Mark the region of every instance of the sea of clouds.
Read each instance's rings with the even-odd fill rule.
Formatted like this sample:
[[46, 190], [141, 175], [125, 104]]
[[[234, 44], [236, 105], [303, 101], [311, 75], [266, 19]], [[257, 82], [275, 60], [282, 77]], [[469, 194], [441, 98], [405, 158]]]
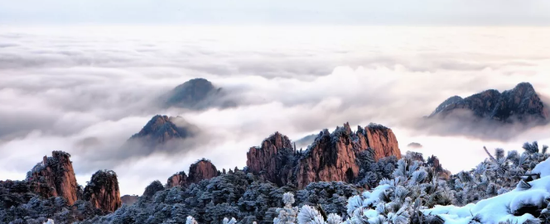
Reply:
[[[209, 159], [220, 169], [246, 166], [246, 151], [277, 131], [289, 136], [293, 140], [348, 122], [353, 126], [380, 123], [393, 129], [404, 153], [409, 142], [419, 142], [424, 147], [414, 150], [438, 156], [444, 166], [454, 172], [471, 168], [486, 157], [482, 147], [520, 150], [522, 142], [538, 140], [548, 145], [550, 127], [538, 127], [503, 139], [472, 130], [472, 135], [465, 136], [452, 125], [447, 130], [420, 128], [417, 124], [418, 119], [430, 114], [442, 101], [453, 95], [467, 96], [488, 89], [507, 90], [524, 81], [530, 82], [543, 97], [550, 95], [550, 28], [495, 27], [491, 28], [445, 27], [263, 27], [183, 26], [179, 27], [107, 26], [9, 27], [0, 27], [0, 154], [0, 179], [23, 179], [27, 171], [53, 150], [62, 150], [71, 153], [78, 181], [82, 185], [98, 169], [113, 169], [117, 173], [123, 194], [140, 194], [149, 183], [157, 179], [163, 182], [172, 174], [182, 170], [187, 172], [190, 164], [204, 157]], [[120, 147], [132, 135], [136, 133], [156, 114], [179, 116], [200, 129], [200, 134], [173, 150], [148, 153], [130, 150], [120, 151]], [[193, 111], [173, 108], [165, 109], [155, 106], [157, 98], [185, 81], [199, 77], [206, 78], [225, 91], [238, 103], [238, 107]]]

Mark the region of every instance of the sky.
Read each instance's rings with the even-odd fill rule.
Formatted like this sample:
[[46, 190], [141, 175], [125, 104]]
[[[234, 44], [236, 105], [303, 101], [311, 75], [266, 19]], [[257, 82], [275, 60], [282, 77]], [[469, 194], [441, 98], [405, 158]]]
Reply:
[[302, 0], [298, 1], [286, 0], [229, 0], [225, 1], [213, 0], [196, 1], [184, 0], [81, 0], [77, 1], [65, 0], [20, 0], [16, 1], [0, 0], [0, 23], [15, 24], [155, 24], [175, 25], [180, 24], [236, 24], [245, 25], [272, 24], [293, 25], [297, 24], [344, 25], [406, 25], [499, 26], [550, 26], [550, 2], [543, 0], [419, 0], [412, 1], [398, 0], [379, 1], [375, 0], [344, 0], [340, 1], [324, 0]]
[[[187, 170], [190, 164], [202, 158], [210, 159], [219, 169], [245, 166], [247, 150], [278, 131], [295, 140], [349, 122], [352, 127], [365, 126], [372, 122], [391, 127], [404, 154], [409, 143], [418, 142], [424, 146], [413, 150], [439, 157], [444, 167], [454, 172], [472, 168], [487, 157], [482, 147], [519, 150], [524, 142], [537, 140], [542, 144], [550, 144], [550, 128], [543, 126], [523, 132], [504, 129], [487, 134], [485, 130], [468, 130], [468, 135], [453, 126], [429, 129], [418, 127], [418, 119], [431, 113], [442, 101], [453, 95], [467, 96], [488, 89], [507, 90], [522, 82], [531, 82], [541, 96], [550, 98], [550, 27], [550, 1], [487, 0], [347, 1], [216, 1], [82, 0], [0, 1], [0, 154], [0, 179], [24, 179], [27, 171], [53, 150], [70, 152], [79, 184], [84, 185], [98, 169], [112, 169], [117, 172], [122, 194], [141, 194], [146, 186], [155, 179], [163, 182], [174, 173]], [[137, 151], [121, 151], [121, 146], [156, 114], [180, 117], [200, 130], [197, 136], [186, 141], [170, 152], [158, 151], [148, 154]], [[201, 111], [157, 107], [157, 98], [188, 79], [204, 77], [228, 93], [239, 106], [231, 108], [213, 108]]]

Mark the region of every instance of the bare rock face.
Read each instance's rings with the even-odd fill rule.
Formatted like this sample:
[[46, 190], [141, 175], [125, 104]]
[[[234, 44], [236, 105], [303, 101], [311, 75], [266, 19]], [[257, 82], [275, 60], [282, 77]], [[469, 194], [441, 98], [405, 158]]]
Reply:
[[296, 174], [297, 188], [303, 188], [311, 182], [326, 181], [339, 181], [350, 182], [359, 175], [359, 167], [355, 160], [356, 158], [355, 153], [365, 149], [361, 147], [361, 142], [353, 142], [352, 137], [352, 132], [347, 123], [342, 128], [338, 128], [331, 134], [326, 130], [321, 133], [310, 147], [299, 160]]
[[188, 183], [197, 183], [201, 181], [201, 180], [210, 179], [217, 176], [218, 174], [217, 168], [208, 160], [204, 159], [201, 160], [191, 165], [189, 170]]
[[401, 158], [401, 154], [400, 150], [398, 146], [398, 142], [392, 130], [388, 128], [381, 125], [371, 124], [364, 129], [364, 135], [367, 139], [367, 147], [374, 149], [375, 153], [375, 159], [377, 160], [386, 157], [391, 156], [395, 156], [399, 159]]
[[31, 190], [32, 191], [41, 196], [46, 198], [59, 196], [65, 198], [68, 205], [73, 205], [77, 199], [78, 187], [72, 164], [70, 160], [70, 154], [60, 151], [52, 151], [52, 157], [44, 157], [42, 162], [37, 164], [32, 170], [27, 173], [26, 181], [29, 182]]
[[168, 188], [170, 188], [178, 186], [182, 187], [186, 187], [193, 183], [197, 183], [203, 180], [210, 179], [214, 177], [218, 176], [218, 170], [209, 160], [203, 159], [195, 163], [190, 166], [189, 173], [189, 177], [182, 171], [175, 174], [168, 178], [166, 186]]
[[247, 154], [247, 168], [257, 174], [259, 174], [267, 180], [281, 186], [282, 185], [286, 184], [292, 173], [293, 163], [295, 152], [288, 137], [287, 137], [277, 132], [275, 134], [263, 141], [261, 147], [252, 147]]
[[188, 185], [187, 176], [185, 173], [186, 172], [181, 171], [181, 172], [175, 174], [168, 178], [167, 183], [167, 188], [170, 188], [178, 186], [184, 187]]
[[247, 166], [249, 171], [281, 186], [289, 183], [301, 188], [312, 182], [323, 181], [340, 181], [351, 182], [359, 175], [359, 168], [356, 155], [361, 152], [370, 148], [375, 152], [374, 161], [391, 155], [401, 159], [401, 155], [396, 138], [390, 129], [379, 125], [370, 125], [364, 129], [359, 127], [356, 133], [351, 131], [350, 127], [347, 123], [342, 127], [337, 127], [333, 133], [323, 130], [305, 152], [298, 152], [293, 149], [287, 137], [277, 133], [265, 140], [260, 148], [252, 146], [247, 155]]
[[103, 211], [108, 212], [112, 212], [119, 208], [122, 204], [118, 182], [117, 176], [115, 172], [110, 170], [103, 171], [99, 170], [93, 175], [89, 184], [85, 187], [83, 195], [83, 199], [91, 202], [94, 207]]

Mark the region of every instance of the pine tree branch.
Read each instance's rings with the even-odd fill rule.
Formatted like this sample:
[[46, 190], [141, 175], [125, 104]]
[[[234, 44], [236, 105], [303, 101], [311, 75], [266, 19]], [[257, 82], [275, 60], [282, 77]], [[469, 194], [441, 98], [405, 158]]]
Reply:
[[485, 146], [483, 147], [485, 151], [489, 156], [491, 159], [492, 160], [495, 162], [497, 162], [497, 161], [489, 152]]

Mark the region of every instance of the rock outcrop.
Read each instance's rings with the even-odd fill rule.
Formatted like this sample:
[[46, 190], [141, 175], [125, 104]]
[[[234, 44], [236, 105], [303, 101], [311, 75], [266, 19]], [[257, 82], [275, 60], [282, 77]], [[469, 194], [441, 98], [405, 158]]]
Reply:
[[347, 123], [342, 127], [337, 127], [333, 133], [323, 130], [305, 152], [298, 152], [292, 148], [291, 144], [287, 137], [277, 133], [265, 140], [260, 147], [252, 147], [247, 154], [247, 166], [249, 171], [279, 185], [292, 184], [301, 189], [311, 182], [324, 181], [343, 181], [350, 182], [357, 178], [359, 171], [359, 166], [355, 155], [369, 148], [374, 150], [373, 161], [389, 156], [395, 156], [401, 159], [401, 153], [396, 139], [391, 129], [378, 125], [370, 125], [364, 129], [358, 126], [358, 131], [353, 133]]
[[118, 182], [117, 176], [115, 172], [111, 170], [107, 170], [103, 171], [101, 170], [92, 175], [91, 180], [85, 188], [83, 195], [83, 199], [91, 202], [94, 207], [103, 211], [108, 212], [112, 212], [119, 208], [122, 204]]
[[250, 148], [247, 154], [247, 166], [249, 170], [256, 174], [258, 174], [267, 180], [281, 186], [286, 184], [291, 177], [295, 155], [296, 153], [292, 146], [288, 137], [276, 132], [275, 134], [263, 141], [261, 147], [254, 147]]
[[161, 191], [165, 189], [161, 182], [157, 180], [156, 180], [149, 184], [144, 191], [143, 196], [144, 197], [150, 198], [150, 197], [154, 196], [155, 193], [159, 191]]
[[173, 106], [192, 109], [199, 109], [207, 106], [211, 98], [215, 97], [215, 95], [221, 91], [221, 88], [217, 88], [209, 81], [203, 78], [195, 78], [197, 79], [192, 79], [176, 87], [167, 95], [166, 106]]
[[[398, 142], [392, 130], [384, 126], [375, 124], [371, 124], [364, 129], [361, 134], [361, 127], [358, 128], [358, 133], [357, 135], [360, 140], [362, 144], [360, 146], [361, 149], [368, 147], [372, 148], [375, 152], [375, 159], [377, 160], [386, 157], [392, 156], [396, 156], [398, 159], [401, 158], [401, 154], [400, 150], [398, 146]], [[366, 142], [364, 145], [362, 142], [363, 135], [366, 137]]]
[[173, 175], [169, 178], [168, 178], [166, 186], [169, 188], [178, 186], [182, 187], [186, 187], [193, 183], [197, 183], [203, 180], [210, 179], [214, 177], [218, 176], [219, 172], [215, 166], [208, 160], [202, 159], [195, 163], [190, 166], [189, 171], [189, 177], [182, 171]]
[[326, 130], [322, 132], [299, 160], [296, 172], [296, 180], [298, 188], [302, 188], [311, 182], [324, 181], [340, 181], [351, 182], [359, 174], [359, 165], [355, 163], [356, 157], [355, 153], [367, 149], [364, 138], [362, 142], [358, 139], [352, 139], [354, 133], [350, 129], [348, 124], [345, 124], [344, 127], [339, 127], [331, 134]]
[[165, 115], [155, 115], [138, 133], [133, 135], [128, 141], [138, 140], [144, 143], [144, 144], [153, 146], [163, 144], [171, 140], [176, 139], [184, 139], [193, 136], [196, 131], [196, 127], [186, 122], [183, 118], [179, 117], [169, 117]]
[[204, 159], [201, 160], [191, 165], [189, 171], [189, 175], [187, 179], [188, 183], [197, 183], [201, 181], [202, 180], [209, 179], [217, 176], [218, 175], [218, 171], [216, 167], [208, 160]]
[[454, 96], [448, 99], [438, 106], [434, 112], [428, 117], [432, 118], [436, 117], [445, 119], [451, 117], [465, 118], [464, 111], [469, 112], [473, 115], [472, 120], [478, 121], [483, 119], [503, 123], [512, 123], [535, 124], [544, 123], [548, 122], [549, 116], [549, 112], [531, 84], [529, 83], [520, 83], [514, 89], [505, 91], [501, 93], [496, 90], [487, 90], [463, 99], [458, 96]]
[[176, 87], [165, 95], [161, 97], [161, 101], [164, 107], [176, 107], [197, 110], [205, 109], [211, 107], [232, 107], [236, 105], [233, 101], [225, 99], [225, 94], [221, 88], [217, 88], [209, 81], [203, 78], [194, 78]]
[[124, 159], [128, 158], [128, 152], [132, 152], [132, 156], [147, 156], [155, 152], [168, 153], [179, 151], [183, 148], [185, 148], [185, 144], [190, 143], [189, 139], [195, 136], [199, 133], [199, 129], [194, 125], [189, 123], [181, 117], [169, 117], [165, 115], [155, 115], [139, 132], [135, 134], [124, 143], [116, 155], [120, 159]]
[[60, 196], [66, 199], [68, 205], [73, 205], [78, 198], [78, 186], [72, 164], [70, 160], [70, 154], [60, 151], [52, 151], [52, 157], [44, 156], [43, 161], [35, 166], [27, 175], [26, 181], [29, 182], [31, 190], [42, 197], [47, 198]]
[[186, 172], [182, 171], [175, 174], [168, 178], [166, 186], [168, 188], [177, 187], [175, 186], [186, 187], [188, 184]]

